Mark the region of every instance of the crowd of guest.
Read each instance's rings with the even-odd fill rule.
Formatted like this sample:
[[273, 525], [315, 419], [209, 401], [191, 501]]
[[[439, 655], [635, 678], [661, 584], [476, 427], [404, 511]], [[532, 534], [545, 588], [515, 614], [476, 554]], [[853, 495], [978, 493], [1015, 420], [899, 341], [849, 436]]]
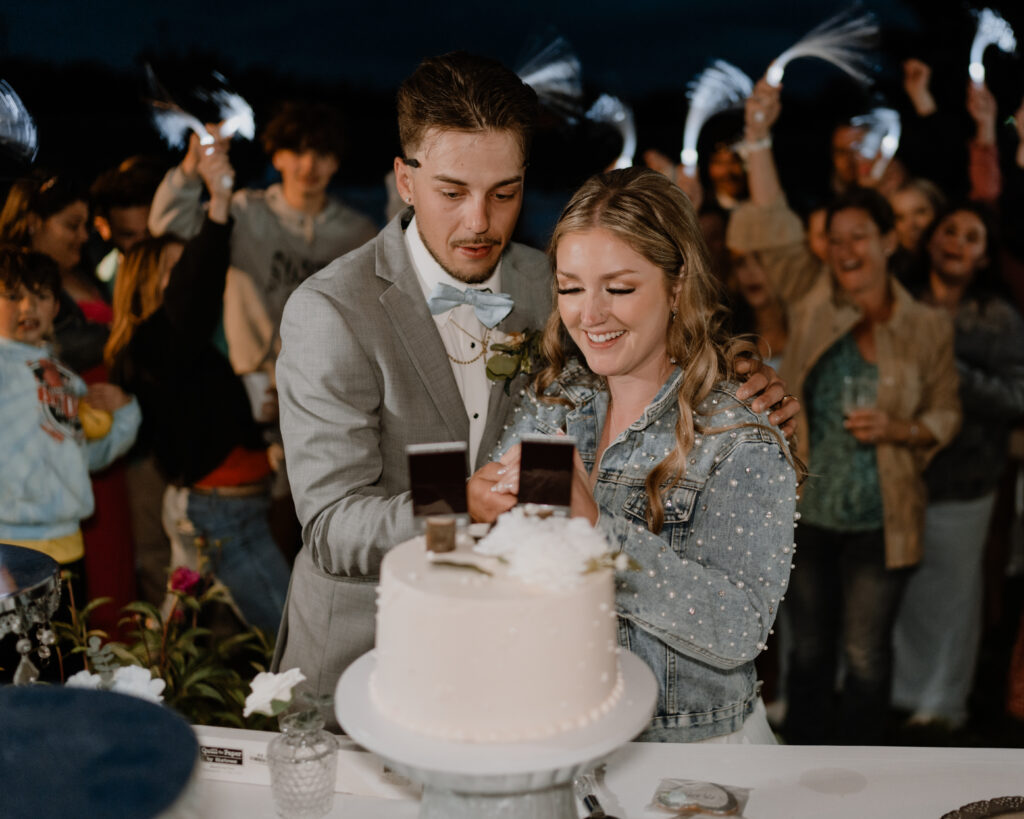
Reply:
[[[799, 216], [790, 208], [774, 160], [771, 131], [781, 112], [780, 90], [761, 79], [746, 103], [743, 138], [735, 147], [745, 160], [747, 196], [730, 211], [725, 241], [732, 259], [726, 283], [736, 303], [736, 328], [757, 334], [763, 356], [770, 356], [803, 406], [796, 446], [811, 473], [801, 492], [796, 565], [779, 625], [785, 652], [777, 711], [789, 742], [873, 744], [885, 738], [890, 704], [906, 710], [911, 724], [964, 727], [981, 638], [986, 544], [1010, 523], [992, 516], [999, 492], [1012, 492], [1018, 469], [1006, 470], [1011, 430], [1024, 410], [1024, 326], [1011, 284], [1019, 275], [1020, 261], [1000, 247], [1000, 225], [1013, 232], [1022, 215], [1015, 203], [1024, 165], [1001, 161], [996, 147], [996, 103], [984, 85], [969, 84], [964, 113], [974, 127], [960, 181], [942, 152], [898, 157], [890, 163], [858, 152], [864, 128], [844, 121], [833, 129], [832, 200]], [[913, 59], [905, 64], [905, 88], [914, 112], [904, 118], [905, 146], [918, 145], [940, 116], [927, 87], [928, 67]], [[952, 203], [939, 185], [943, 182], [968, 195]]]
[[[778, 371], [802, 407], [793, 449], [809, 472], [801, 488], [794, 569], [778, 621], [776, 663], [761, 668], [776, 692], [772, 715], [789, 743], [884, 742], [892, 705], [918, 723], [965, 724], [982, 639], [986, 544], [1006, 541], [1020, 464], [1010, 458], [1011, 431], [1024, 415], [1024, 259], [1014, 231], [1024, 216], [1024, 104], [1014, 118], [1020, 149], [1008, 157], [998, 151], [996, 101], [984, 85], [971, 84], [962, 110], [940, 110], [930, 92], [928, 65], [912, 59], [905, 66], [904, 147], [891, 162], [860, 153], [865, 127], [843, 120], [832, 131], [831, 199], [797, 213], [784, 190], [771, 139], [785, 102], [782, 90], [760, 80], [746, 103], [742, 135], [710, 152], [703, 185], [651, 150], [643, 161], [672, 178], [697, 206], [734, 334], [751, 334], [760, 356]], [[230, 590], [239, 622], [276, 631], [299, 539], [278, 425], [275, 372], [283, 307], [294, 289], [316, 271], [375, 236], [377, 225], [327, 192], [342, 159], [340, 118], [328, 105], [289, 103], [262, 130], [262, 144], [281, 181], [264, 190], [235, 190], [229, 143], [211, 123], [209, 141], [192, 136], [184, 156], [171, 168], [143, 156], [131, 157], [81, 188], [70, 169], [35, 171], [12, 183], [0, 219], [0, 347], [11, 370], [36, 360], [35, 381], [0, 380], [5, 418], [34, 411], [24, 397], [44, 383], [68, 399], [37, 447], [6, 451], [0, 540], [36, 547], [73, 569], [80, 597], [111, 597], [93, 624], [115, 631], [119, 607], [139, 597], [164, 606], [169, 566], [210, 567]], [[961, 119], [974, 128], [962, 168], [927, 140], [936, 123]], [[62, 436], [75, 461], [48, 459], [49, 480], [9, 467], [16, 458], [37, 459]], [[83, 406], [109, 418], [109, 429], [89, 434]], [[1014, 673], [1024, 700], [1024, 643]], [[77, 498], [50, 521], [62, 493]], [[1024, 701], [1016, 701], [1010, 711], [1024, 721]]]

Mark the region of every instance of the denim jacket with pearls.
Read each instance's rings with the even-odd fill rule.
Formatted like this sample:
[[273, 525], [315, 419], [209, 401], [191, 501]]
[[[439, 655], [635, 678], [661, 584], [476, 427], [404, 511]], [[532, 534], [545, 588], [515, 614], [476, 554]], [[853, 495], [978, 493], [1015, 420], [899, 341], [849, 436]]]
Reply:
[[[600, 510], [599, 527], [643, 568], [616, 573], [620, 645], [646, 661], [660, 681], [656, 714], [639, 740], [689, 742], [738, 731], [755, 705], [758, 692], [753, 659], [764, 647], [787, 585], [792, 561], [796, 480], [784, 442], [763, 415], [757, 415], [735, 398], [736, 384], [721, 382], [695, 412], [697, 432], [683, 480], [670, 491], [665, 501], [665, 525], [658, 535], [650, 532], [645, 521], [648, 504], [644, 482], [650, 469], [674, 448], [678, 411], [677, 392], [682, 372], [676, 369], [640, 417], [603, 452], [594, 494]], [[502, 453], [527, 433], [555, 434], [561, 430], [574, 438], [585, 466], [592, 471], [608, 405], [608, 394], [580, 364], [572, 363], [545, 394], [569, 400], [572, 406], [539, 401], [533, 391], [526, 391], [496, 451]]]

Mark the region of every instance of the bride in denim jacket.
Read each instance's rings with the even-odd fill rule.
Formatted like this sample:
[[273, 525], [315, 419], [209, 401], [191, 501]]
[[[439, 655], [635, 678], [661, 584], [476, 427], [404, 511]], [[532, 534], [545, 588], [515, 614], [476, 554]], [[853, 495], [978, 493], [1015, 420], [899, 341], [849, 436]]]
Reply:
[[736, 357], [751, 347], [729, 339], [694, 209], [682, 191], [661, 175], [645, 169], [626, 169], [591, 178], [572, 198], [555, 229], [549, 251], [555, 274], [557, 306], [545, 329], [543, 345], [549, 365], [525, 394], [495, 453], [501, 459], [472, 478], [469, 495], [496, 492], [513, 506], [518, 485], [519, 437], [526, 433], [569, 434], [577, 447], [571, 514], [587, 518], [642, 567], [616, 575], [619, 644], [645, 660], [660, 680], [655, 716], [639, 739], [650, 741], [774, 742], [759, 696], [753, 661], [767, 641], [788, 581], [793, 554], [796, 471], [786, 443], [764, 413], [755, 413], [737, 397]]

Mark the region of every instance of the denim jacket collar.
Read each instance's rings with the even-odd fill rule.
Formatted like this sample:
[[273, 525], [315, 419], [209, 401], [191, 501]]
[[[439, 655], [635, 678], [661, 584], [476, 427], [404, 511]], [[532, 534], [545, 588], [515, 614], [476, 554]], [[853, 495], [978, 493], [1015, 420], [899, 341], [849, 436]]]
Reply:
[[[574, 438], [582, 459], [588, 466], [592, 466], [608, 409], [609, 395], [605, 385], [575, 360], [567, 366], [561, 379], [561, 394], [575, 405], [567, 413], [565, 418], [566, 432]], [[620, 438], [632, 432], [643, 431], [676, 405], [678, 386], [683, 374], [681, 368], [675, 366], [671, 374], [639, 418], [630, 425]]]

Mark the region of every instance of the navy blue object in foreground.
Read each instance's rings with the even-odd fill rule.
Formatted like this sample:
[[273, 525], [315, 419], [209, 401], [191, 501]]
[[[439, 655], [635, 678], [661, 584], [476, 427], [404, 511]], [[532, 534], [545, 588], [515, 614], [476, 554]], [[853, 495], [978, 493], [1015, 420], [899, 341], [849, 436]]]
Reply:
[[188, 783], [197, 760], [198, 743], [188, 723], [170, 709], [132, 696], [101, 691], [39, 685], [22, 687], [0, 686], [0, 816], [10, 819], [34, 817], [137, 819], [157, 816], [174, 804]]

